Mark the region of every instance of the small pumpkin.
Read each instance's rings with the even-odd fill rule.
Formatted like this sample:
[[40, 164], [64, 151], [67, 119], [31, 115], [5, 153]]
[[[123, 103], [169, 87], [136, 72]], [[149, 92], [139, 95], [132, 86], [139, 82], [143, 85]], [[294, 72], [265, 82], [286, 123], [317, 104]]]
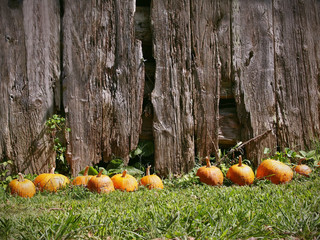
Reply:
[[75, 178], [73, 180], [72, 184], [76, 186], [87, 186], [89, 180], [93, 177], [92, 175], [88, 175], [89, 166], [87, 166], [84, 171], [83, 176], [78, 176]]
[[93, 192], [104, 193], [108, 193], [115, 190], [113, 183], [109, 176], [106, 175], [102, 175], [103, 169], [101, 169], [98, 174], [98, 175], [91, 177], [91, 178], [88, 182], [87, 186], [89, 190]]
[[198, 176], [199, 176], [200, 181], [209, 185], [215, 186], [216, 185], [222, 185], [223, 183], [223, 175], [222, 171], [218, 168], [214, 166], [211, 166], [209, 157], [206, 157], [206, 166], [203, 166], [199, 168], [196, 174]]
[[23, 177], [22, 173], [18, 173], [18, 178], [14, 180], [12, 180], [9, 184], [10, 191], [12, 195], [18, 195], [22, 197], [29, 198], [33, 197], [34, 196], [36, 192], [36, 188], [33, 182], [27, 179], [24, 179], [24, 175]]
[[226, 177], [229, 179], [234, 183], [241, 186], [245, 185], [249, 185], [253, 183], [254, 179], [254, 173], [250, 167], [244, 164], [242, 164], [242, 157], [240, 154], [239, 159], [239, 163], [234, 165], [229, 168]]
[[127, 170], [124, 170], [122, 174], [118, 174], [114, 175], [111, 179], [113, 182], [115, 188], [124, 191], [131, 192], [129, 191], [134, 191], [138, 189], [138, 185], [137, 181], [134, 177], [129, 174], [127, 174]]
[[55, 192], [59, 189], [65, 188], [70, 182], [70, 180], [65, 176], [61, 174], [55, 174], [54, 172], [55, 168], [52, 168], [50, 172], [51, 173], [44, 173], [39, 175], [35, 178], [33, 182], [36, 187], [41, 191], [42, 191], [46, 190], [51, 192]]
[[312, 170], [308, 165], [302, 164], [301, 164], [303, 160], [304, 160], [306, 159], [301, 159], [298, 164], [298, 165], [294, 167], [295, 172], [299, 174], [304, 176], [309, 177], [309, 175], [312, 171]]
[[146, 186], [149, 189], [154, 189], [152, 188], [159, 189], [163, 189], [163, 183], [161, 179], [156, 175], [154, 175], [156, 174], [150, 175], [150, 167], [152, 166], [148, 166], [146, 170], [146, 176], [142, 177], [140, 181], [140, 185]]
[[279, 161], [278, 161], [271, 159], [267, 159], [262, 162], [258, 167], [256, 177], [259, 179], [265, 179], [263, 178], [269, 179], [272, 183], [276, 184], [285, 183], [291, 181], [293, 176], [293, 172], [289, 166]]

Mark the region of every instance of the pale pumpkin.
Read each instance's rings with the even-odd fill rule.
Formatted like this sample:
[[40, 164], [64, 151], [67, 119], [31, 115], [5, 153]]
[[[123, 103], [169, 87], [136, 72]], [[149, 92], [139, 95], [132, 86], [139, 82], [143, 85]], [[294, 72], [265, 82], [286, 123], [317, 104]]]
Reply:
[[259, 179], [267, 179], [271, 181], [272, 183], [276, 184], [285, 183], [291, 181], [293, 177], [293, 172], [289, 166], [279, 161], [278, 161], [271, 159], [267, 159], [262, 162], [258, 167], [256, 177]]
[[309, 176], [312, 171], [312, 170], [308, 165], [302, 164], [302, 161], [306, 159], [302, 159], [300, 160], [298, 165], [294, 167], [295, 172], [299, 174], [304, 176], [309, 177]]
[[70, 182], [70, 180], [65, 176], [61, 174], [55, 174], [54, 172], [55, 168], [52, 168], [50, 172], [51, 173], [44, 173], [39, 175], [35, 178], [33, 182], [36, 187], [41, 191], [42, 191], [46, 190], [51, 192], [55, 192], [59, 189], [65, 188]]
[[84, 171], [83, 176], [78, 176], [75, 178], [73, 180], [72, 184], [76, 186], [87, 186], [89, 180], [93, 177], [92, 175], [88, 175], [89, 166], [87, 166]]
[[124, 170], [122, 174], [118, 174], [114, 175], [111, 179], [113, 182], [115, 188], [120, 190], [129, 192], [134, 191], [138, 189], [138, 183], [136, 179], [132, 176], [128, 174], [126, 170]]
[[142, 177], [140, 181], [140, 185], [146, 186], [149, 189], [163, 189], [163, 183], [161, 179], [156, 175], [154, 174], [150, 175], [150, 167], [152, 166], [148, 166], [146, 170], [146, 176]]
[[218, 168], [214, 166], [211, 166], [209, 157], [206, 157], [206, 166], [203, 166], [198, 169], [196, 175], [199, 176], [199, 180], [204, 183], [210, 185], [214, 186], [223, 184], [223, 175], [222, 171]]
[[100, 193], [108, 193], [115, 190], [113, 183], [109, 176], [105, 175], [102, 175], [103, 170], [102, 168], [98, 174], [98, 175], [91, 177], [91, 178], [88, 182], [87, 186], [90, 191]]
[[226, 177], [229, 179], [234, 183], [241, 186], [245, 185], [249, 185], [253, 183], [254, 179], [254, 173], [250, 167], [242, 163], [242, 157], [240, 154], [239, 159], [239, 163], [234, 165], [229, 168]]
[[9, 184], [10, 191], [12, 195], [18, 195], [22, 197], [29, 198], [30, 198], [34, 196], [36, 192], [36, 188], [33, 182], [27, 179], [24, 179], [24, 176], [20, 173], [18, 173], [18, 179], [12, 180]]

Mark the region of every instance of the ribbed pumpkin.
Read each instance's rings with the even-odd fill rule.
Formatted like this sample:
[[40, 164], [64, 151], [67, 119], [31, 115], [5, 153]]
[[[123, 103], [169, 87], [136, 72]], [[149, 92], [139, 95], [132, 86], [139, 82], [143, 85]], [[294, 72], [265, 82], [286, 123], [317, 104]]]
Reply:
[[146, 176], [142, 177], [140, 181], [140, 185], [146, 186], [149, 189], [163, 189], [163, 183], [161, 179], [156, 175], [155, 174], [151, 175], [150, 174], [150, 167], [152, 166], [148, 166], [146, 170]]
[[33, 182], [27, 179], [24, 179], [24, 176], [20, 173], [18, 173], [18, 179], [12, 180], [9, 184], [10, 191], [12, 195], [18, 195], [22, 197], [29, 198], [33, 197], [35, 195], [36, 191], [36, 190], [35, 186]]
[[134, 191], [138, 189], [138, 184], [136, 179], [132, 176], [128, 174], [126, 170], [124, 170], [122, 174], [118, 174], [114, 175], [111, 179], [113, 182], [115, 188], [124, 191], [131, 192], [129, 191]]
[[89, 180], [93, 177], [92, 175], [88, 175], [89, 166], [87, 166], [84, 171], [83, 176], [78, 176], [75, 178], [73, 180], [72, 184], [78, 186], [87, 186]]
[[298, 165], [294, 167], [295, 172], [296, 172], [301, 175], [309, 177], [309, 175], [312, 171], [312, 170], [308, 165], [302, 164], [301, 164], [303, 160], [304, 160], [306, 159], [301, 159], [298, 164]]
[[91, 177], [91, 178], [88, 182], [87, 186], [89, 190], [93, 192], [104, 193], [108, 193], [115, 190], [113, 183], [109, 176], [105, 175], [102, 175], [103, 170], [102, 168], [98, 174], [98, 175]]
[[222, 185], [223, 183], [223, 175], [222, 171], [218, 168], [214, 166], [211, 166], [209, 157], [206, 157], [206, 166], [203, 166], [199, 168], [196, 175], [199, 176], [200, 181], [209, 185], [215, 186], [216, 185]]
[[289, 166], [279, 161], [278, 161], [271, 159], [267, 159], [262, 162], [258, 167], [256, 176], [259, 180], [264, 178], [269, 179], [272, 183], [276, 184], [285, 183], [291, 181], [293, 176], [293, 172]]
[[234, 183], [241, 186], [245, 185], [249, 185], [253, 183], [254, 179], [254, 173], [250, 167], [244, 164], [242, 164], [242, 157], [240, 154], [239, 159], [239, 163], [234, 165], [229, 168], [226, 177], [229, 179]]
[[55, 192], [59, 189], [64, 188], [70, 183], [70, 180], [65, 176], [61, 174], [55, 174], [54, 172], [55, 168], [52, 168], [50, 172], [51, 173], [44, 173], [39, 175], [35, 178], [33, 182], [36, 187], [41, 191], [42, 191], [46, 190], [51, 192]]

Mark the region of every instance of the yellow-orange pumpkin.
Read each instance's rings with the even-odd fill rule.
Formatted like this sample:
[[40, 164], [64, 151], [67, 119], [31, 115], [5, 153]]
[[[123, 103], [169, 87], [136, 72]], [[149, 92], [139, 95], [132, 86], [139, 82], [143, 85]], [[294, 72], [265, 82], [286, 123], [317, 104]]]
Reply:
[[94, 176], [88, 181], [88, 185], [87, 186], [89, 190], [93, 192], [104, 193], [108, 193], [115, 190], [113, 183], [109, 176], [106, 175], [102, 175], [103, 170], [102, 168], [98, 174], [99, 175]]
[[256, 177], [259, 179], [265, 179], [263, 178], [269, 179], [272, 183], [276, 184], [285, 183], [291, 181], [293, 176], [293, 172], [289, 166], [279, 161], [278, 161], [271, 159], [267, 159], [262, 162], [258, 167]]
[[22, 197], [29, 198], [33, 197], [35, 195], [36, 191], [36, 190], [35, 186], [33, 182], [27, 179], [24, 179], [24, 176], [20, 173], [18, 173], [18, 179], [12, 180], [9, 184], [10, 191], [12, 195], [18, 195]]
[[242, 164], [242, 157], [240, 154], [239, 159], [239, 163], [234, 165], [230, 167], [227, 173], [226, 177], [232, 181], [234, 183], [241, 186], [245, 185], [249, 185], [253, 183], [254, 179], [254, 173], [250, 167], [244, 164]]
[[155, 174], [151, 175], [150, 174], [150, 167], [152, 166], [148, 166], [146, 170], [146, 176], [142, 177], [140, 181], [140, 185], [146, 186], [149, 189], [163, 189], [163, 183], [161, 179], [156, 175]]
[[302, 164], [301, 164], [303, 160], [304, 160], [306, 159], [301, 159], [298, 164], [298, 165], [294, 167], [295, 172], [299, 174], [304, 176], [309, 177], [309, 175], [312, 171], [312, 170], [308, 165]]
[[88, 175], [89, 166], [87, 166], [84, 171], [83, 176], [78, 176], [75, 178], [73, 180], [72, 184], [78, 186], [87, 186], [89, 180], [93, 177], [92, 175]]
[[134, 191], [138, 189], [138, 184], [136, 179], [132, 176], [128, 174], [126, 170], [124, 170], [122, 174], [118, 174], [114, 175], [111, 179], [113, 182], [115, 188], [120, 190], [130, 192], [130, 191]]
[[222, 171], [218, 168], [214, 166], [211, 166], [209, 157], [206, 157], [206, 166], [203, 166], [199, 168], [196, 175], [199, 176], [200, 181], [209, 185], [215, 186], [216, 185], [222, 185], [223, 183], [223, 175]]
[[35, 178], [33, 182], [36, 187], [41, 191], [42, 191], [46, 190], [51, 192], [55, 192], [59, 189], [64, 188], [70, 183], [70, 180], [65, 176], [61, 174], [55, 174], [54, 172], [55, 168], [52, 168], [50, 172], [51, 173], [44, 173], [39, 175]]

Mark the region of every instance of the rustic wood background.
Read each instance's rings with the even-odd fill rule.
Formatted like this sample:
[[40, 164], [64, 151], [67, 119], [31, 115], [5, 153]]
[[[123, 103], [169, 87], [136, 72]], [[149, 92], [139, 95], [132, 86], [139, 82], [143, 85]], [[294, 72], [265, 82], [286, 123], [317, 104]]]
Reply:
[[39, 173], [48, 171], [49, 166], [56, 164], [52, 140], [45, 128], [45, 121], [55, 113], [65, 114], [71, 132], [66, 135], [67, 157], [73, 175], [86, 166], [121, 156], [128, 164], [130, 151], [135, 149], [140, 139], [153, 140], [155, 146], [154, 165], [160, 175], [188, 172], [194, 165], [195, 157], [217, 156], [219, 147], [231, 147], [239, 141], [245, 141], [263, 135], [246, 145], [246, 157], [258, 164], [263, 156], [263, 149], [267, 147], [274, 149], [287, 147], [306, 150], [319, 135], [320, 37], [320, 0], [160, 0], [153, 1], [135, 0], [80, 0], [76, 3], [71, 0], [0, 0], [0, 161], [11, 159], [15, 162], [12, 170], [27, 173]]

